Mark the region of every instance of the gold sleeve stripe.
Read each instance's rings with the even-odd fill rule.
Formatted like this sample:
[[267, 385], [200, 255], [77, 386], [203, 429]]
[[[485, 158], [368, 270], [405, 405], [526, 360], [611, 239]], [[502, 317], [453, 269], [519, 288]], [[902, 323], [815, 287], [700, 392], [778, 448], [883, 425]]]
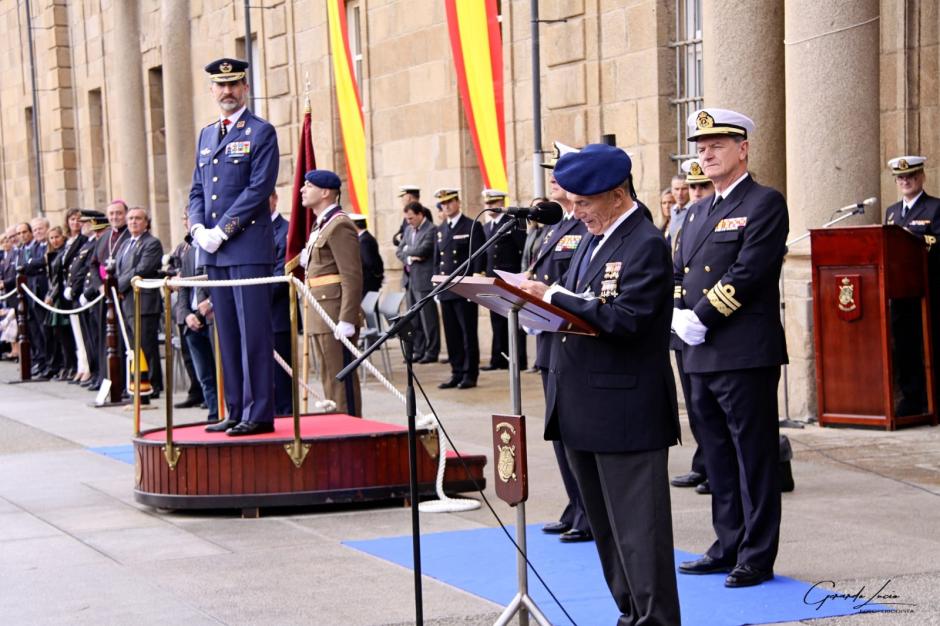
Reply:
[[676, 285], [674, 289], [674, 298], [679, 300], [682, 296], [682, 289], [681, 285]]
[[709, 301], [720, 313], [726, 317], [730, 316], [733, 311], [726, 306], [723, 302], [719, 300], [714, 289], [713, 289], [708, 292], [707, 297]]
[[732, 313], [740, 308], [741, 304], [734, 298], [735, 290], [732, 285], [724, 285], [719, 281], [708, 293], [709, 302], [724, 315], [728, 316]]

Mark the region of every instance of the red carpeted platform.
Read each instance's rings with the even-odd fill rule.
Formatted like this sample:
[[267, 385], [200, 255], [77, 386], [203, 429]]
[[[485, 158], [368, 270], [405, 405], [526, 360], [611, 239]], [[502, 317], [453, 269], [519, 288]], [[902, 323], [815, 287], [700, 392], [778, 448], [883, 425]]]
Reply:
[[[222, 433], [206, 433], [204, 423], [175, 426], [173, 430], [173, 444], [180, 454], [176, 465], [171, 467], [166, 457], [166, 430], [162, 428], [144, 432], [134, 442], [136, 475], [135, 499], [143, 504], [170, 509], [234, 508], [255, 514], [260, 507], [303, 506], [318, 504], [400, 499], [408, 496], [408, 467], [407, 430], [402, 426], [337, 414], [318, 414], [301, 416], [301, 441], [311, 448], [299, 468], [286, 450], [294, 440], [292, 417], [276, 418], [275, 432], [246, 437], [230, 437]], [[449, 453], [445, 478], [445, 492], [454, 493], [474, 490], [474, 484], [485, 487], [484, 468], [487, 460], [484, 455], [465, 456], [463, 464]], [[437, 466], [436, 446], [418, 445], [418, 474], [420, 493], [424, 496], [434, 495]], [[419, 437], [429, 433], [419, 430]]]

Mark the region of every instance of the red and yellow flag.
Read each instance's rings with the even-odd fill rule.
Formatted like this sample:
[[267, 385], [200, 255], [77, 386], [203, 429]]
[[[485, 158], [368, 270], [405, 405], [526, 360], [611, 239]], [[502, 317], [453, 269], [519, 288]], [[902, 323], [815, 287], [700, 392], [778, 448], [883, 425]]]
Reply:
[[460, 93], [473, 140], [478, 161], [486, 187], [508, 191], [506, 163], [503, 85], [502, 46], [496, 0], [445, 0], [449, 34], [455, 63]]
[[368, 215], [368, 182], [367, 178], [365, 130], [361, 102], [349, 47], [345, 0], [327, 0], [329, 33], [329, 38], [334, 72], [336, 98], [340, 121], [341, 132], [348, 171], [351, 202], [357, 213]]

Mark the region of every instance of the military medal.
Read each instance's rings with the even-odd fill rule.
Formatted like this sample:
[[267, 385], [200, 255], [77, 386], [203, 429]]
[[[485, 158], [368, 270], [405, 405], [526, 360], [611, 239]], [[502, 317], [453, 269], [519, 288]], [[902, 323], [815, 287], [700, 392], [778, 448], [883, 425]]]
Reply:
[[210, 148], [206, 147], [207, 148], [203, 148], [200, 152], [200, 155], [205, 156], [209, 155], [211, 152]]
[[247, 127], [249, 128], [246, 128], [245, 133], [244, 133], [246, 136], [251, 134], [252, 130], [251, 127]]

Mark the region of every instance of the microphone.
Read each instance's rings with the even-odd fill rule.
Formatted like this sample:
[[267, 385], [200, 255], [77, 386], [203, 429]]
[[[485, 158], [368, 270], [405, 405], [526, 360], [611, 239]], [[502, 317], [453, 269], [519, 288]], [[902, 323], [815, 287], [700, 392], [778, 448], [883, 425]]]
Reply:
[[873, 205], [878, 201], [875, 197], [871, 197], [860, 202], [848, 205], [844, 207], [837, 209], [834, 213], [843, 213], [848, 211], [857, 212], [864, 212], [865, 207]]
[[559, 223], [563, 217], [563, 209], [559, 203], [551, 201], [537, 203], [534, 207], [500, 207], [489, 209], [497, 213], [504, 213], [517, 218], [526, 219], [542, 224], [551, 225]]

